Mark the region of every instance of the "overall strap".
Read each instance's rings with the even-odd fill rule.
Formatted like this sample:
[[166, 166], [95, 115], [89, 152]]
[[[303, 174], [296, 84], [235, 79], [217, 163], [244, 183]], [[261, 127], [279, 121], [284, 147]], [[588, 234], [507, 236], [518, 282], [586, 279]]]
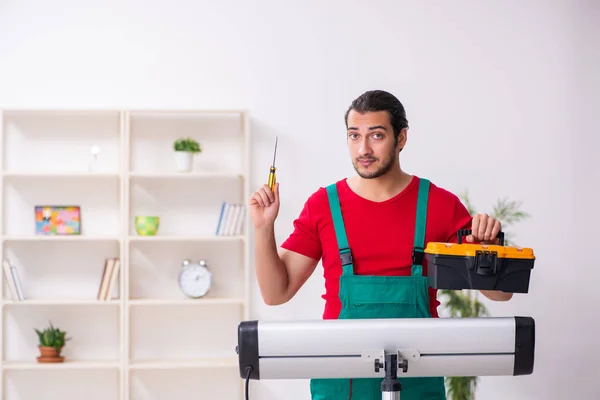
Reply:
[[424, 246], [426, 226], [426, 222], [429, 190], [430, 184], [429, 180], [420, 178], [419, 187], [416, 212], [416, 218], [413, 249], [412, 256], [412, 276], [422, 276], [422, 263], [424, 255]]
[[329, 203], [329, 205], [332, 216], [338, 247], [341, 262], [343, 271], [343, 275], [353, 275], [353, 264], [351, 251], [349, 246], [345, 229], [338, 196], [336, 184], [334, 183], [326, 187]]

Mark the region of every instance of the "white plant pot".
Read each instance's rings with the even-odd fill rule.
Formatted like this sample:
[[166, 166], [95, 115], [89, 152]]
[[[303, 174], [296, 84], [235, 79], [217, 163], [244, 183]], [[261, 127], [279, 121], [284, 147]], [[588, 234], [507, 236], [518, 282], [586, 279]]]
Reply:
[[193, 158], [194, 154], [192, 152], [184, 151], [175, 151], [174, 153], [176, 168], [178, 172], [188, 172], [192, 170], [193, 164]]

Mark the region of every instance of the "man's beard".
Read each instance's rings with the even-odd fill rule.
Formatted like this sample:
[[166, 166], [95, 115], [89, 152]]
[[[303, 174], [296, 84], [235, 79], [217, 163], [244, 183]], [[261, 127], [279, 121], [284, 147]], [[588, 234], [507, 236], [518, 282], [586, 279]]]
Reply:
[[360, 171], [359, 169], [364, 167], [360, 164], [360, 160], [372, 160], [377, 163], [377, 159], [370, 157], [363, 157], [356, 159], [353, 165], [356, 171], [359, 176], [365, 179], [372, 179], [377, 178], [384, 175], [390, 171], [393, 167], [396, 161], [396, 153], [392, 152], [389, 156], [385, 158], [379, 168], [374, 170], [366, 171]]

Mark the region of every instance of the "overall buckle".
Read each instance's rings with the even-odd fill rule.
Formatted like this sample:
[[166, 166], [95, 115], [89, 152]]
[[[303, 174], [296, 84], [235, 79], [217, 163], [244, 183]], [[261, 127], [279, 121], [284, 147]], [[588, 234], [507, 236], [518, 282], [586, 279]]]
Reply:
[[413, 265], [422, 265], [424, 256], [424, 248], [420, 247], [413, 247], [412, 255], [412, 259]]
[[351, 252], [349, 248], [342, 248], [344, 249], [340, 249], [340, 258], [342, 266], [352, 264], [353, 261]]

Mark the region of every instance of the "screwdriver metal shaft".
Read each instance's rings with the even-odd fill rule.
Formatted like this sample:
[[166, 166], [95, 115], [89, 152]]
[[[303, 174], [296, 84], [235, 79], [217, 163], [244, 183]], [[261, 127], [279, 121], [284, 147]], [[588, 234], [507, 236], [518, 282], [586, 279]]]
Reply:
[[268, 179], [268, 183], [267, 185], [271, 188], [269, 189], [273, 190], [276, 180], [276, 170], [275, 165], [276, 155], [277, 149], [278, 137], [276, 137], [274, 152], [273, 161], [272, 165], [271, 165]]

